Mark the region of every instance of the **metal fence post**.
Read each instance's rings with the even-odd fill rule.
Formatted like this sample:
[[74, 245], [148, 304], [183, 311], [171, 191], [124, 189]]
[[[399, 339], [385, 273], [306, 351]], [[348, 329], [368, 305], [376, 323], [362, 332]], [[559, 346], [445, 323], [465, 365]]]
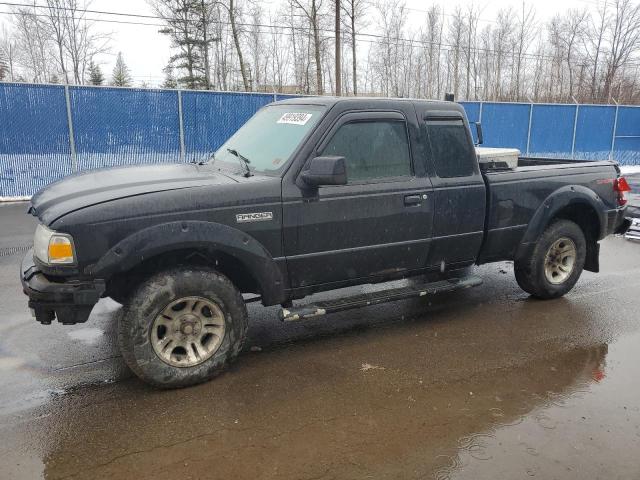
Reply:
[[66, 105], [69, 137], [70, 154], [71, 158], [71, 164], [72, 172], [77, 172], [78, 170], [74, 133], [72, 116], [70, 96], [69, 90], [69, 86], [65, 84], [64, 88]]
[[180, 162], [185, 162], [185, 151], [184, 128], [183, 112], [182, 95], [182, 91], [177, 89], [178, 101], [179, 130], [180, 152]]
[[533, 102], [530, 102], [530, 109], [528, 121], [527, 143], [526, 148], [526, 155], [529, 155], [530, 149], [530, 140], [531, 134], [532, 120], [533, 106]]
[[579, 111], [579, 107], [580, 105], [576, 103], [574, 118], [574, 122], [573, 131], [572, 143], [571, 158], [574, 159], [575, 157], [575, 144], [576, 138], [577, 126]]
[[478, 122], [481, 123], [482, 123], [483, 104], [483, 101], [480, 101], [479, 104], [479, 115]]
[[609, 160], [613, 160], [614, 155], [615, 141], [617, 133], [618, 114], [619, 110], [619, 106], [618, 102], [614, 99], [612, 97], [612, 99], [616, 106], [615, 110], [615, 114], [613, 130], [612, 135], [611, 148], [609, 156]]

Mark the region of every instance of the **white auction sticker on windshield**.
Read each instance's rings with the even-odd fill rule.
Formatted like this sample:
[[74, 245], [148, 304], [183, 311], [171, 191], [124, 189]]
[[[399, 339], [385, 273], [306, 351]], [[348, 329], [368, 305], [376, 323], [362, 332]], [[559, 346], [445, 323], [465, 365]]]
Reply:
[[281, 118], [276, 123], [283, 124], [305, 125], [312, 116], [312, 113], [291, 112], [283, 114]]

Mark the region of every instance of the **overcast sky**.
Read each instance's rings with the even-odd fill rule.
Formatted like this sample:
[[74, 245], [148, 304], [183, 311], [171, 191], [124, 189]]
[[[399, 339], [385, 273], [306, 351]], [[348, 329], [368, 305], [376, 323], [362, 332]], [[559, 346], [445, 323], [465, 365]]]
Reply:
[[[136, 85], [144, 81], [152, 85], [156, 85], [162, 82], [163, 76], [162, 69], [167, 63], [170, 53], [169, 39], [158, 32], [159, 26], [131, 25], [98, 22], [95, 27], [113, 34], [112, 53], [100, 59], [104, 73], [109, 77], [117, 52], [122, 51], [134, 77]], [[556, 13], [572, 8], [587, 9], [594, 11], [599, 3], [604, 3], [604, 0], [527, 0], [528, 5], [535, 4], [537, 21], [547, 20]], [[90, 9], [114, 12], [154, 15], [146, 0], [94, 0]], [[466, 6], [469, 0], [406, 0], [406, 5], [410, 10], [410, 26], [417, 29], [424, 18], [424, 11], [432, 4], [437, 3], [449, 14], [457, 5]], [[517, 10], [522, 9], [522, 0], [475, 0], [474, 3], [482, 9], [480, 28], [495, 17], [498, 10], [512, 6]], [[152, 19], [145, 19], [89, 14], [94, 18], [150, 23], [160, 22]], [[272, 0], [262, 2], [265, 7], [275, 10], [282, 0]], [[0, 12], [9, 12], [9, 6], [0, 6]], [[375, 25], [367, 27], [366, 31], [375, 33]], [[5, 23], [10, 18], [3, 13], [0, 17]], [[15, 2], [29, 3], [25, 0], [11, 0]]]

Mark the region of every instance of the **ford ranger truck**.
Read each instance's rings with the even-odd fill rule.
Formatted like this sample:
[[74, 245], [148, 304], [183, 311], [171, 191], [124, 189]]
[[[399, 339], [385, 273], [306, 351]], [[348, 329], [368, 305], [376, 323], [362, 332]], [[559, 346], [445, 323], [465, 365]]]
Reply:
[[[108, 296], [123, 305], [117, 316], [119, 345], [126, 363], [142, 379], [158, 387], [180, 387], [208, 380], [222, 371], [241, 351], [248, 327], [247, 302], [259, 300], [264, 306], [279, 305], [283, 321], [296, 321], [341, 310], [476, 286], [482, 280], [465, 274], [472, 265], [513, 260], [516, 280], [525, 292], [539, 299], [558, 298], [571, 290], [584, 270], [599, 271], [599, 241], [611, 233], [624, 233], [627, 183], [613, 161], [584, 162], [558, 159], [519, 158], [517, 167], [479, 164], [467, 119], [461, 106], [451, 102], [386, 99], [307, 97], [271, 103], [260, 110], [206, 160], [190, 164], [130, 166], [85, 172], [49, 185], [31, 199], [30, 213], [39, 219], [32, 248], [21, 265], [21, 281], [37, 322], [85, 323], [98, 300]], [[356, 285], [386, 282], [415, 276], [406, 286], [321, 302], [296, 302], [315, 293]]]

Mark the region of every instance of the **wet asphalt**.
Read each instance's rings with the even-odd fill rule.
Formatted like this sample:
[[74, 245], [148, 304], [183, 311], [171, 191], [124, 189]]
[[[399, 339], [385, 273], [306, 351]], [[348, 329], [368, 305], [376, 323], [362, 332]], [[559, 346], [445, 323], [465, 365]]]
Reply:
[[584, 273], [574, 290], [561, 300], [535, 301], [517, 287], [509, 262], [476, 268], [485, 284], [471, 290], [340, 313], [297, 324], [282, 324], [276, 317], [277, 309], [251, 305], [249, 338], [245, 351], [225, 374], [206, 384], [177, 391], [156, 391], [137, 380], [124, 365], [117, 348], [115, 318], [119, 305], [106, 298], [98, 304], [87, 324], [40, 326], [30, 317], [18, 278], [19, 265], [36, 226], [23, 204], [0, 205], [0, 479], [124, 478], [343, 479], [387, 478], [516, 479], [640, 478], [640, 244], [612, 237], [602, 243], [601, 274]]

